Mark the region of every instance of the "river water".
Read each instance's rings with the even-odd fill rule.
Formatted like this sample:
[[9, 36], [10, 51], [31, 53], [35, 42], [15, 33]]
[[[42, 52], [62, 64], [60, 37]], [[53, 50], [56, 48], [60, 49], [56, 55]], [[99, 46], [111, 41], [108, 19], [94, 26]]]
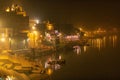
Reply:
[[61, 69], [55, 70], [53, 72], [50, 76], [52, 80], [87, 80], [112, 80], [120, 79], [120, 39], [118, 35], [113, 35], [109, 36], [106, 36], [103, 38], [92, 39], [87, 42], [91, 45], [89, 46], [80, 46], [81, 50], [80, 53], [77, 53], [73, 51], [69, 50], [64, 52], [58, 53], [56, 53], [60, 55], [60, 56], [66, 60], [66, 64], [61, 67]]

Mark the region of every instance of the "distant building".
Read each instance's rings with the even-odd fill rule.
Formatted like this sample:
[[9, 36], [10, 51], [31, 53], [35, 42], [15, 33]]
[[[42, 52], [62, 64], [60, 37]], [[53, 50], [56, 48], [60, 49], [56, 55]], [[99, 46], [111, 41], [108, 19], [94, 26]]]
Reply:
[[[14, 5], [13, 3], [13, 5], [9, 7], [5, 10], [4, 11], [0, 11], [0, 39], [2, 40], [2, 41], [2, 43], [0, 40], [0, 45], [1, 44], [3, 44], [3, 42], [4, 41], [6, 40], [5, 44], [6, 43], [7, 44], [2, 45], [2, 49], [3, 48], [6, 49], [10, 48], [13, 44], [12, 45], [12, 40], [13, 38], [15, 42], [16, 39], [18, 41], [16, 45], [19, 45], [20, 48], [22, 46], [20, 45], [19, 44], [20, 39], [24, 40], [23, 39], [23, 38], [26, 39], [24, 38], [28, 38], [27, 37], [26, 33], [21, 33], [25, 30], [28, 30], [29, 28], [29, 16], [27, 16], [25, 11], [23, 10], [21, 6], [17, 5]], [[3, 40], [2, 39], [4, 38], [4, 40]]]

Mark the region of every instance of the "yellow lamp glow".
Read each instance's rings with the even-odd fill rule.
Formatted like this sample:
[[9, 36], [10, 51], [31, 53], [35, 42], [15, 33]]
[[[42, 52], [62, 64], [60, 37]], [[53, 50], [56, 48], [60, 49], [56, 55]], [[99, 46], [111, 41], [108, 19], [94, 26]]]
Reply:
[[0, 39], [2, 40], [0, 41], [5, 42], [5, 38], [4, 37]]

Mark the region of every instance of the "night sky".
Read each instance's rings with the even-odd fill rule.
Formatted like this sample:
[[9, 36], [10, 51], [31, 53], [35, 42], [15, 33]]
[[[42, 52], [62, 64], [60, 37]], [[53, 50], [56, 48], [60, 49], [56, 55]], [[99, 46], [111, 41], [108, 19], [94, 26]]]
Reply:
[[71, 23], [77, 25], [87, 25], [91, 26], [102, 25], [106, 25], [115, 26], [115, 25], [119, 26], [120, 24], [120, 1], [116, 0], [111, 1], [107, 0], [108, 1], [102, 0], [0, 0], [0, 9], [2, 9], [14, 2], [20, 4], [24, 9], [30, 17], [30, 18], [34, 18], [42, 20], [46, 20], [49, 19], [49, 20], [54, 22], [55, 23]]

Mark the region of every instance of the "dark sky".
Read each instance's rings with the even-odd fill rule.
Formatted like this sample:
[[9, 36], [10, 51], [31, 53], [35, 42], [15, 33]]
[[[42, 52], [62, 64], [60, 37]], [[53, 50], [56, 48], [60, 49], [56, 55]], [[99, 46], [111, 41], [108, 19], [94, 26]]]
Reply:
[[44, 19], [48, 19], [54, 22], [61, 23], [71, 23], [75, 24], [96, 25], [107, 25], [105, 24], [114, 25], [120, 25], [120, 1], [116, 0], [111, 1], [111, 0], [79, 0], [0, 0], [0, 7], [3, 8], [7, 5], [12, 3], [15, 2], [23, 6], [25, 10], [30, 17], [31, 18], [37, 18], [42, 20]]

